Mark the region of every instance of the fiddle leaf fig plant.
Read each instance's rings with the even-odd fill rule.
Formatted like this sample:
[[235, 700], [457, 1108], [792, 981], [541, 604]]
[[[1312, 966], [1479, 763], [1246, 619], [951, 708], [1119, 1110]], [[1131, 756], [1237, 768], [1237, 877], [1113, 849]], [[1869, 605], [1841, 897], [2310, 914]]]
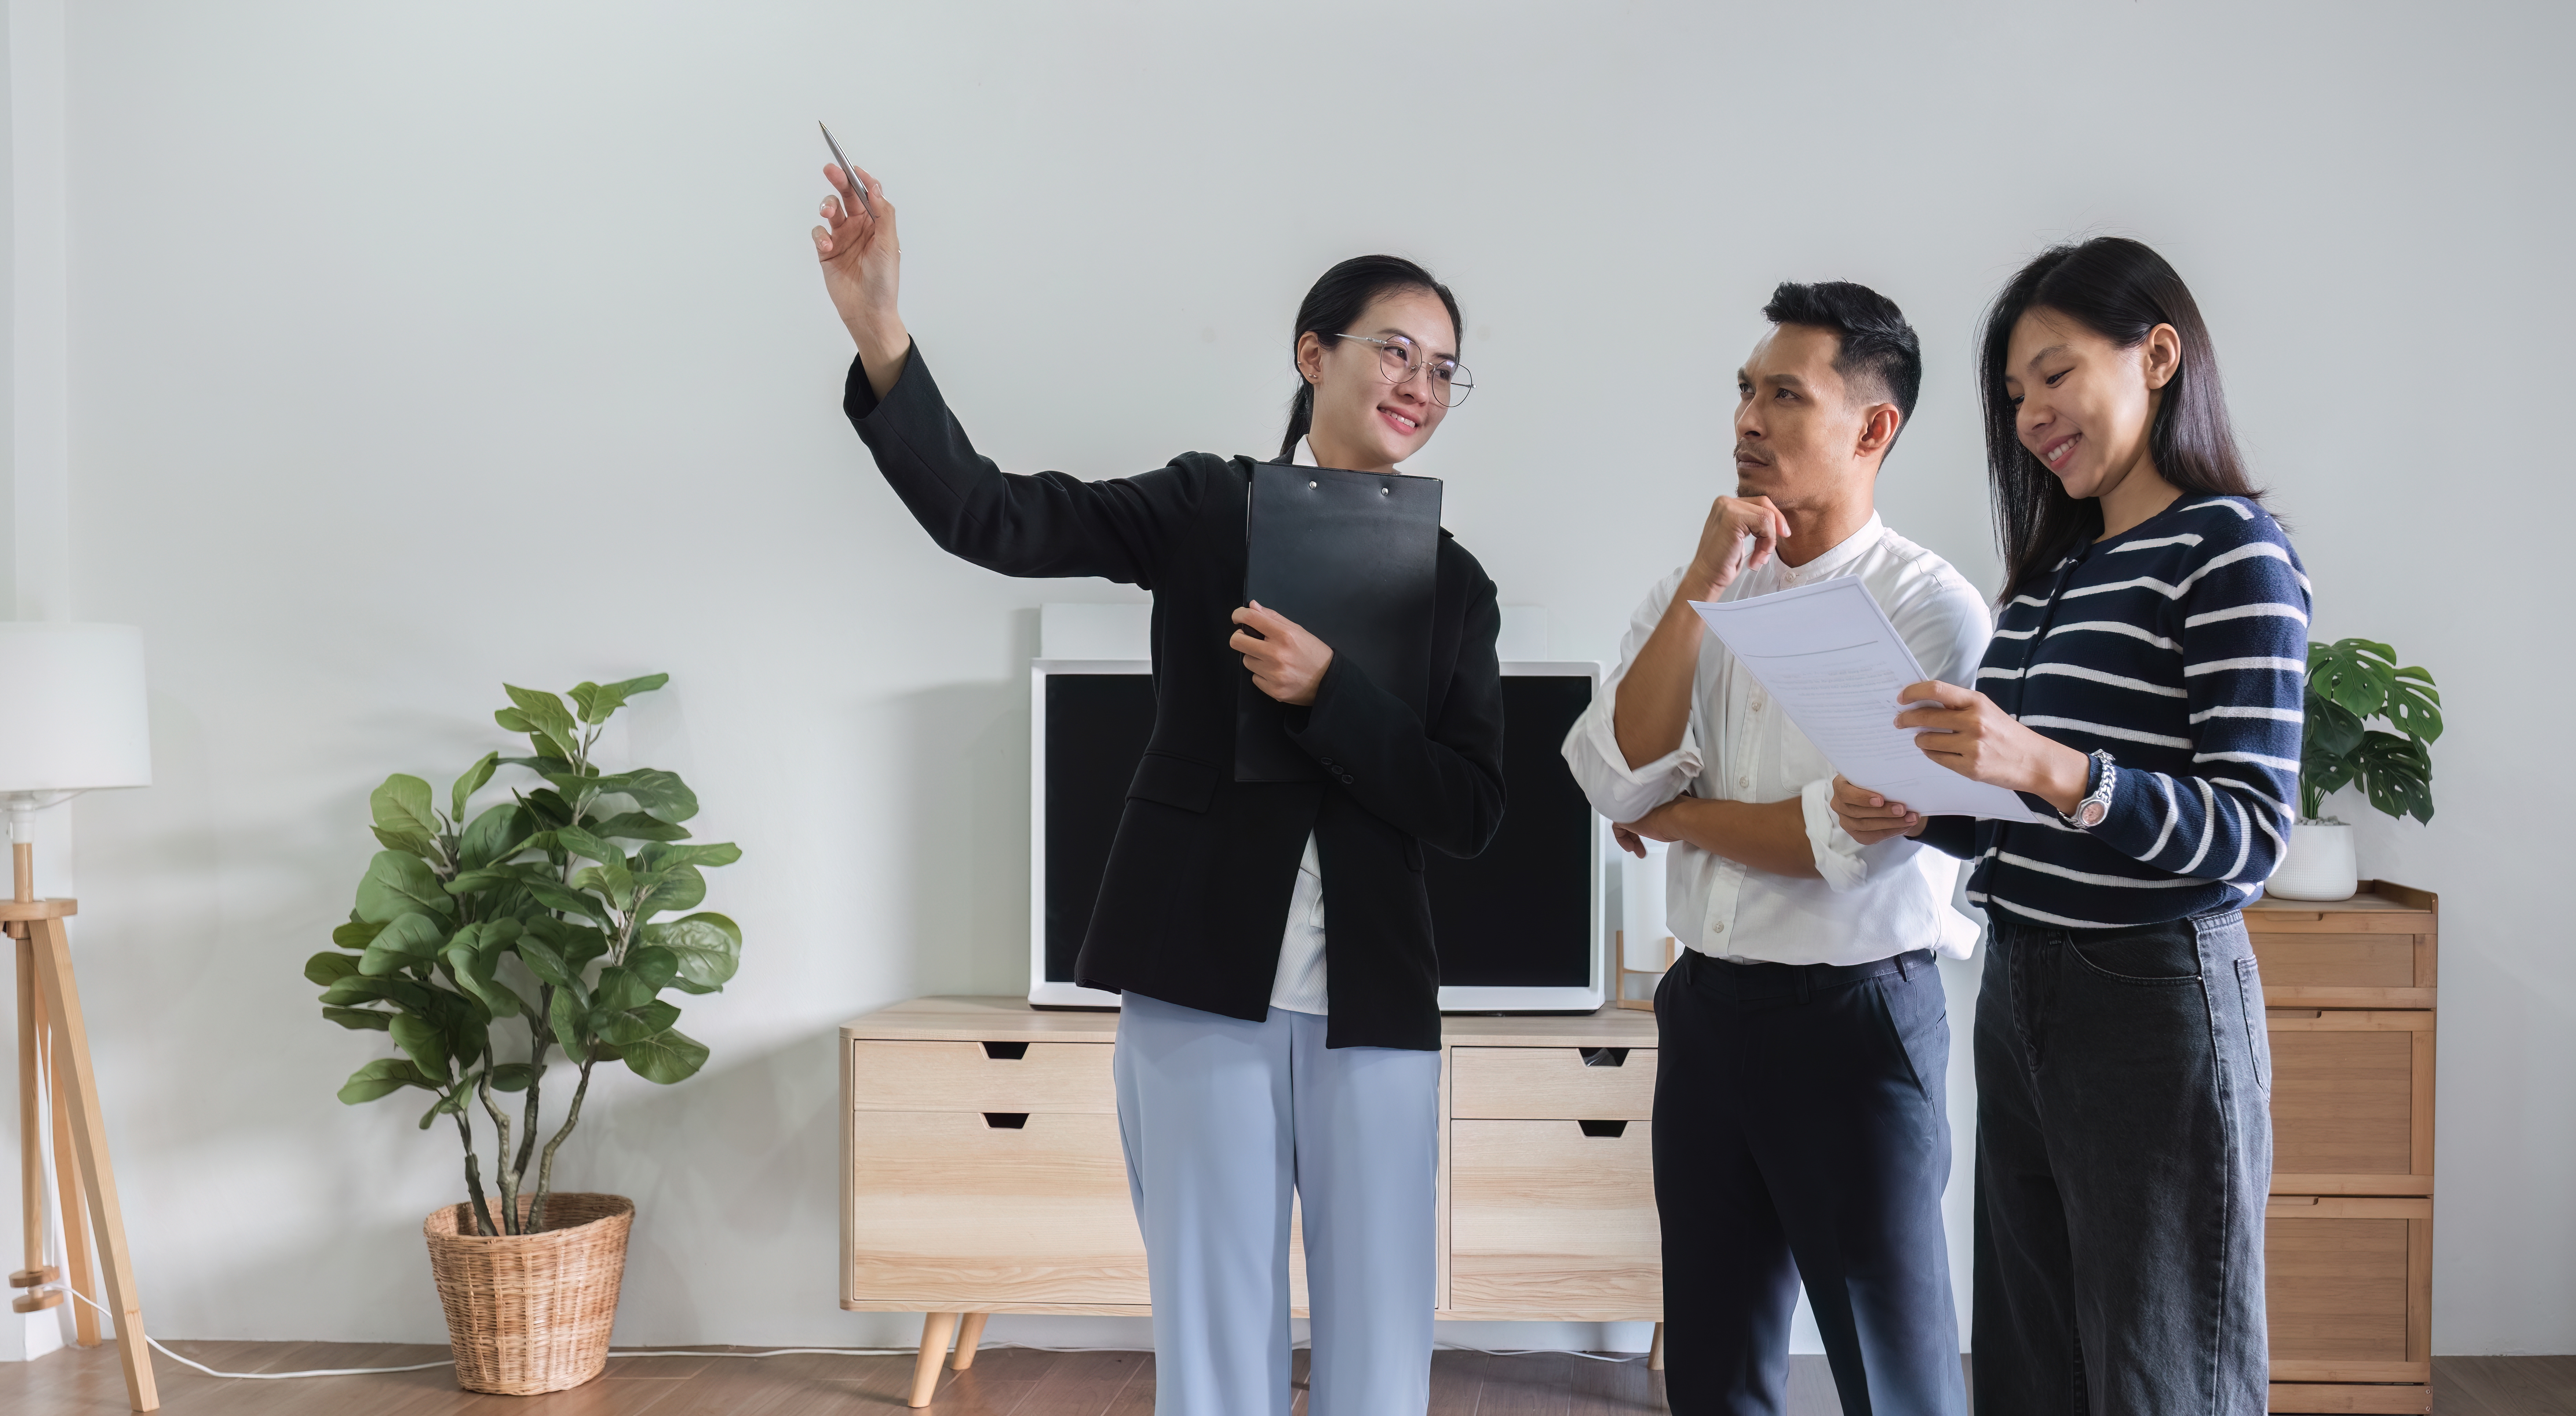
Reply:
[[[2300, 784], [2302, 820], [2317, 820], [2326, 796], [2348, 784], [2359, 784], [2373, 807], [2390, 816], [2429, 822], [2435, 812], [2430, 793], [2431, 765], [2427, 748], [2443, 731], [2439, 694], [2427, 669], [2400, 666], [2390, 645], [2347, 637], [2330, 645], [2312, 642], [2309, 647]], [[2398, 730], [2392, 733], [2368, 726], [2375, 717]]]
[[[644, 767], [606, 774], [592, 758], [603, 726], [631, 697], [663, 687], [667, 674], [604, 685], [584, 682], [562, 695], [503, 685], [511, 703], [494, 720], [531, 743], [528, 757], [487, 753], [452, 783], [442, 804], [424, 779], [391, 775], [369, 797], [379, 851], [358, 883], [351, 917], [304, 966], [327, 1019], [347, 1029], [383, 1031], [397, 1054], [365, 1062], [338, 1091], [341, 1102], [357, 1105], [413, 1089], [432, 1095], [420, 1128], [451, 1116], [463, 1144], [466, 1187], [480, 1235], [540, 1232], [557, 1152], [576, 1125], [596, 1067], [615, 1062], [656, 1084], [676, 1084], [704, 1067], [709, 1049], [677, 1028], [682, 1010], [662, 995], [718, 993], [738, 968], [742, 933], [725, 915], [693, 911], [705, 896], [704, 870], [732, 864], [741, 854], [733, 844], [694, 844], [684, 823], [698, 812], [697, 798], [676, 774]], [[558, 1062], [574, 1074], [561, 1119], [540, 1147], [541, 1099]], [[487, 1199], [475, 1112], [491, 1125], [498, 1205]], [[479, 812], [473, 804], [505, 766], [529, 775]]]

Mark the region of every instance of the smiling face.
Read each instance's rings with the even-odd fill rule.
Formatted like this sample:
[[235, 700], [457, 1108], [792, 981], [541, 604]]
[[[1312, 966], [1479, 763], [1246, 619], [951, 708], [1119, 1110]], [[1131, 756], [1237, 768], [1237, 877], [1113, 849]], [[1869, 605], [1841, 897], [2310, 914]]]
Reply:
[[[1308, 442], [1320, 464], [1366, 471], [1385, 471], [1420, 451], [1448, 412], [1434, 399], [1427, 372], [1396, 385], [1385, 381], [1381, 346], [1360, 339], [1324, 338], [1311, 331], [1299, 337], [1298, 367], [1314, 388], [1314, 409]], [[1387, 292], [1371, 302], [1346, 333], [1371, 339], [1410, 341], [1418, 359], [1456, 359], [1457, 334], [1439, 296], [1417, 288]]]
[[1872, 389], [1850, 387], [1835, 364], [1842, 342], [1838, 331], [1813, 326], [1786, 324], [1773, 327], [1756, 346], [1738, 374], [1739, 404], [1734, 423], [1737, 496], [1767, 496], [1786, 513], [1850, 496], [1854, 479], [1873, 473], [1900, 420], [1892, 403]]
[[2111, 496], [2142, 469], [2148, 479], [2158, 477], [2149, 453], [2150, 433], [2161, 398], [2180, 361], [2180, 338], [2171, 325], [2156, 325], [2139, 345], [2125, 350], [2080, 322], [2050, 308], [2032, 308], [2015, 321], [2006, 356], [2004, 388], [2015, 409], [2017, 439], [2060, 481], [2069, 495], [2079, 499]]

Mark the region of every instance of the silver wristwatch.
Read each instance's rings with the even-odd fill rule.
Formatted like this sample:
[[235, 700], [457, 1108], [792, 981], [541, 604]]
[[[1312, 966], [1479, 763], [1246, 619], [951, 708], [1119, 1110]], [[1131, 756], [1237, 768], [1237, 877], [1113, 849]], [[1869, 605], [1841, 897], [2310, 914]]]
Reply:
[[2093, 789], [2071, 812], [2061, 813], [2061, 819], [2068, 825], [2077, 829], [2089, 829], [2098, 825], [2106, 818], [2116, 785], [2117, 768], [2111, 753], [2097, 749], [2089, 755], [2096, 765], [2096, 774]]

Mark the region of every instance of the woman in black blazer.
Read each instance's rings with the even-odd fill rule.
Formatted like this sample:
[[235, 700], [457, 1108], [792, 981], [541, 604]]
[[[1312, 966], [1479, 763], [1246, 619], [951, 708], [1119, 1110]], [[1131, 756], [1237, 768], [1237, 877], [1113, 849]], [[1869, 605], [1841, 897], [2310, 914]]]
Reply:
[[[1490, 842], [1504, 807], [1496, 589], [1472, 556], [1441, 532], [1425, 713], [1280, 614], [1243, 602], [1250, 458], [1188, 453], [1140, 476], [1089, 483], [1058, 472], [1008, 476], [974, 451], [899, 316], [897, 213], [874, 178], [825, 168], [834, 189], [813, 235], [827, 290], [857, 345], [844, 407], [895, 492], [943, 550], [1004, 575], [1106, 577], [1151, 591], [1157, 721], [1126, 802], [1076, 971], [1080, 984], [1124, 993], [1115, 1062], [1123, 1143], [1150, 1265], [1160, 1413], [1289, 1411], [1288, 1218], [1292, 1191], [1303, 1199], [1313, 1341], [1309, 1407], [1318, 1416], [1420, 1412], [1426, 1407], [1433, 1285], [1439, 1015], [1423, 847], [1472, 856]], [[1300, 384], [1279, 458], [1382, 474], [1421, 449], [1472, 382], [1456, 360], [1460, 323], [1452, 294], [1411, 261], [1371, 255], [1334, 266], [1305, 298], [1294, 335]], [[1312, 781], [1237, 782], [1231, 768], [1239, 730], [1284, 733], [1314, 764]]]

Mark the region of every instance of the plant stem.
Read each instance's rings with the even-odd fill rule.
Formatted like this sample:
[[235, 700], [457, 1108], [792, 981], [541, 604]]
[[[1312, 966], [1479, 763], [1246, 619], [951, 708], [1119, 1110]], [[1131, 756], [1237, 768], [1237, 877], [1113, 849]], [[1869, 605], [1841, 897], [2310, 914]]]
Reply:
[[511, 1125], [506, 1115], [493, 1099], [490, 1083], [491, 1053], [487, 1047], [484, 1059], [485, 1066], [477, 1084], [478, 1097], [493, 1120], [497, 1136], [496, 1153], [501, 1161], [498, 1172], [504, 1211], [503, 1222], [510, 1234], [525, 1232], [518, 1225], [516, 1197], [520, 1176], [512, 1171], [507, 1162], [510, 1150]]
[[[540, 1093], [546, 1053], [551, 1041], [548, 1031], [531, 1022], [531, 1076], [525, 1104], [522, 1138], [514, 1161], [509, 1161], [522, 1180], [533, 1155], [540, 1122]], [[551, 986], [542, 986], [541, 991], [541, 1011], [550, 1010]]]
[[541, 1231], [544, 1209], [551, 1192], [551, 1172], [557, 1150], [577, 1124], [594, 1061], [586, 1057], [581, 1062], [579, 1072], [580, 1078], [563, 1124], [545, 1146], [540, 1164], [538, 1183], [527, 1232], [534, 1233]]
[[469, 1197], [476, 1220], [478, 1237], [493, 1237], [498, 1233], [494, 1228], [480, 1177], [479, 1163], [468, 1118], [460, 1108], [455, 1114], [464, 1148], [464, 1165]]

